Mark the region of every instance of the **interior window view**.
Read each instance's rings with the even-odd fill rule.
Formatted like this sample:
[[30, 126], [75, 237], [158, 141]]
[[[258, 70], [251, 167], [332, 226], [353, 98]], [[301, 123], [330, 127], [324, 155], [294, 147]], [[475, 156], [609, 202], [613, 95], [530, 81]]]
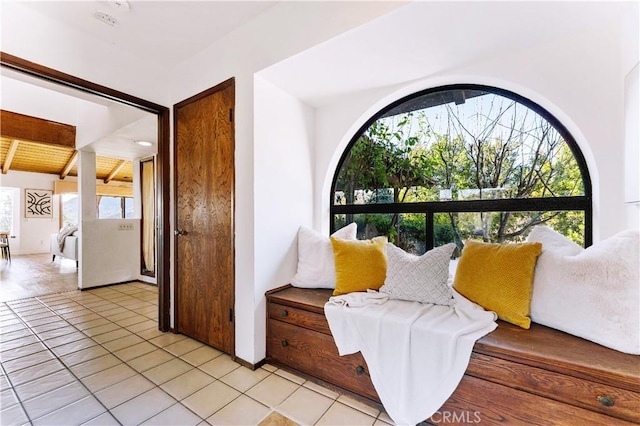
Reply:
[[357, 1], [56, 1], [3, 1], [1, 19], [0, 79], [0, 425], [66, 426], [113, 425], [232, 426], [597, 425], [640, 424], [640, 3], [633, 1], [517, 2]]
[[[453, 242], [461, 249], [468, 238], [497, 243], [523, 241], [534, 226], [546, 224], [582, 246], [591, 241], [591, 184], [584, 158], [573, 138], [549, 113], [528, 101], [495, 88], [474, 86], [458, 86], [433, 90], [411, 96], [392, 108], [387, 108], [363, 131], [355, 136], [351, 145], [345, 152], [334, 182], [333, 230], [356, 221], [361, 236], [387, 235], [394, 243], [415, 254], [422, 254], [427, 249]], [[530, 211], [528, 206], [534, 206], [542, 211]], [[523, 211], [512, 210], [520, 204]], [[366, 205], [375, 206], [368, 213]]]

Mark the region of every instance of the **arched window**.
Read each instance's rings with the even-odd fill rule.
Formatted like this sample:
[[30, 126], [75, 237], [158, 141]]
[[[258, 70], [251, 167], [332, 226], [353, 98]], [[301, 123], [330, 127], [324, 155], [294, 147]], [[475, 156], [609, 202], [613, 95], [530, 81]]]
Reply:
[[529, 100], [509, 91], [480, 85], [451, 85], [419, 92], [392, 103], [366, 122], [355, 135], [342, 156], [333, 179], [330, 212], [332, 231], [350, 222], [357, 222], [359, 239], [387, 234], [392, 242], [410, 252], [420, 254], [433, 247], [452, 242], [461, 247], [465, 239], [473, 238], [489, 242], [523, 241], [534, 225], [547, 224], [581, 245], [590, 246], [592, 241], [592, 217], [591, 184], [584, 158], [573, 138], [562, 124], [543, 108]]

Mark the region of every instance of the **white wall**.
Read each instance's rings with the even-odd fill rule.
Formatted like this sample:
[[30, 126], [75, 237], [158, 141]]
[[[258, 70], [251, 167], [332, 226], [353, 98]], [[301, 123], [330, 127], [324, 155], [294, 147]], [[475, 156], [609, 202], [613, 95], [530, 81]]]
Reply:
[[15, 171], [10, 171], [0, 177], [0, 187], [17, 188], [18, 199], [13, 200], [18, 204], [13, 206], [16, 220], [12, 235], [16, 237], [10, 240], [10, 247], [12, 255], [44, 253], [49, 253], [49, 247], [50, 235], [59, 231], [60, 225], [60, 219], [59, 196], [53, 196], [53, 218], [25, 218], [25, 189], [34, 189], [53, 190], [54, 182], [59, 176], [46, 174]]
[[[82, 289], [134, 280], [138, 278], [140, 270], [140, 219], [98, 219], [96, 201], [96, 183], [95, 174], [96, 170], [95, 153], [83, 151], [79, 151], [78, 162], [78, 191], [80, 203], [79, 216], [80, 224], [78, 287]], [[132, 185], [137, 186], [138, 182], [134, 181]]]
[[364, 121], [385, 105], [414, 91], [444, 84], [469, 82], [493, 85], [514, 91], [538, 103], [557, 117], [569, 130], [577, 140], [586, 158], [592, 179], [594, 199], [594, 241], [605, 238], [625, 228], [627, 224], [624, 202], [624, 96], [623, 85], [625, 73], [621, 66], [623, 55], [621, 48], [625, 36], [614, 26], [605, 26], [547, 44], [509, 53], [429, 76], [400, 88], [393, 86], [384, 91], [377, 90], [351, 96], [347, 103], [341, 102], [318, 108], [316, 115], [317, 138], [316, 142], [317, 178], [315, 192], [322, 207], [319, 211], [323, 223], [328, 212], [328, 194], [336, 163], [349, 140]]
[[[81, 221], [81, 246], [79, 288], [85, 289], [102, 285], [137, 280], [140, 269], [140, 219], [95, 219]], [[120, 229], [121, 225], [130, 226], [126, 229]]]
[[[270, 181], [272, 170], [268, 167], [256, 167], [254, 145], [254, 73], [276, 62], [387, 12], [403, 4], [398, 2], [282, 2], [192, 58], [171, 69], [171, 103], [176, 103], [232, 77], [236, 78], [235, 140], [236, 144], [235, 161], [236, 167], [235, 232], [235, 272], [236, 356], [254, 364], [264, 358], [265, 337], [263, 324], [265, 317], [263, 288], [266, 284], [256, 273], [257, 258], [273, 251], [272, 242], [260, 234], [270, 232], [256, 226], [257, 209], [267, 208], [270, 203], [280, 203], [275, 196], [270, 202], [255, 204], [256, 182]], [[310, 213], [298, 214], [297, 221], [309, 223], [312, 219]], [[273, 283], [272, 288], [281, 284]], [[302, 184], [311, 185], [310, 181]]]
[[[254, 80], [254, 174], [263, 178], [255, 180], [254, 208], [255, 212], [255, 229], [261, 230], [255, 234], [255, 275], [254, 294], [257, 312], [264, 312], [266, 307], [265, 291], [288, 283], [295, 273], [297, 265], [297, 252], [296, 237], [299, 226], [312, 227], [311, 219], [314, 211], [313, 196], [313, 110], [292, 96], [262, 79], [257, 75]], [[254, 318], [256, 336], [266, 336], [266, 324], [263, 316], [258, 315]], [[253, 359], [264, 357], [266, 340], [257, 340]]]

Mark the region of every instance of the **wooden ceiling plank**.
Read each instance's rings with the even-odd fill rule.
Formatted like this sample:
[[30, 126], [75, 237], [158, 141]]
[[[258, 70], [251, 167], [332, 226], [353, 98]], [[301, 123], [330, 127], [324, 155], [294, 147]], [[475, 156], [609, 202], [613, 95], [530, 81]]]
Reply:
[[120, 160], [118, 164], [116, 166], [109, 174], [104, 180], [105, 184], [109, 183], [120, 171], [125, 165], [126, 164], [126, 160]]
[[79, 151], [75, 150], [60, 174], [60, 179], [64, 179], [69, 173], [73, 167], [76, 163], [78, 158], [78, 152]]
[[7, 173], [10, 168], [15, 154], [17, 150], [19, 144], [18, 140], [14, 139], [11, 143], [4, 162], [2, 168], [2, 172], [3, 174], [7, 174]]
[[68, 147], [75, 148], [76, 131], [76, 127], [71, 125], [56, 122], [3, 110], [0, 110], [0, 119], [2, 126], [0, 133], [3, 137]]

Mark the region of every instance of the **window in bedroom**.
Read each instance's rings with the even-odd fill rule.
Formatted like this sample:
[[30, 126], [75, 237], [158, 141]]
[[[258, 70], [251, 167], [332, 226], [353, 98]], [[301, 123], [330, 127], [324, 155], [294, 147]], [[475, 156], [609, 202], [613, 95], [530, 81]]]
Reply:
[[134, 217], [133, 202], [133, 198], [129, 197], [113, 196], [105, 196], [97, 195], [98, 205], [98, 219], [115, 219], [132, 218]]
[[64, 193], [60, 195], [60, 199], [61, 217], [62, 219], [61, 228], [67, 226], [79, 226], [79, 199], [77, 193]]
[[359, 239], [387, 234], [392, 242], [410, 252], [420, 254], [435, 246], [455, 242], [461, 249], [464, 239], [472, 238], [488, 242], [523, 241], [533, 226], [541, 224], [549, 225], [581, 245], [590, 246], [592, 239], [591, 184], [584, 158], [573, 138], [560, 122], [540, 106], [514, 93], [491, 87], [475, 85], [454, 85], [423, 91], [404, 98], [386, 107], [368, 121], [354, 137], [343, 154], [333, 180], [330, 212], [332, 231], [350, 222], [357, 222]]

